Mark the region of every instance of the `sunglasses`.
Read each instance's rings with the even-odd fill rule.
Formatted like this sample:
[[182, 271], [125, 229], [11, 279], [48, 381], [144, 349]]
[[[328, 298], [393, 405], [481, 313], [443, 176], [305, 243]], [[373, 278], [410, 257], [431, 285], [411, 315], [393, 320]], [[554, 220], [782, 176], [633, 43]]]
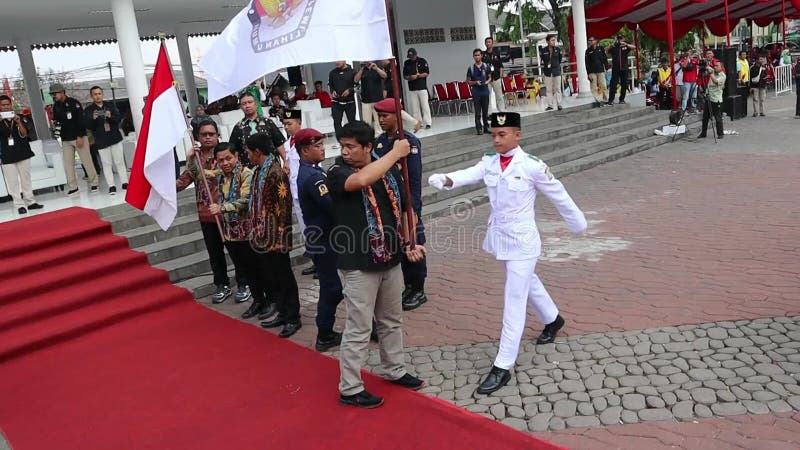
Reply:
[[212, 137], [217, 135], [217, 133], [213, 132], [203, 132], [205, 133], [201, 133], [198, 135], [205, 137]]

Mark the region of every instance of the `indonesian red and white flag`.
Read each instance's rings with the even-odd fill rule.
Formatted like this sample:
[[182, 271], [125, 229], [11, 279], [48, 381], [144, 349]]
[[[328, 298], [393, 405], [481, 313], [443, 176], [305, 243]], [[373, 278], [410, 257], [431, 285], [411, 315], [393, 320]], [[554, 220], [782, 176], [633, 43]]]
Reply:
[[206, 75], [209, 101], [214, 101], [242, 89], [259, 77], [282, 68], [314, 63], [331, 62], [339, 60], [352, 61], [368, 61], [392, 58], [386, 7], [383, 0], [247, 0], [247, 6], [234, 17], [225, 29], [215, 40], [199, 63]]
[[187, 130], [183, 104], [178, 95], [165, 47], [162, 42], [145, 106], [142, 125], [138, 137], [126, 198], [128, 203], [153, 217], [162, 229], [166, 230], [172, 223], [177, 213], [177, 194], [175, 180], [175, 161], [173, 148], [179, 140], [183, 138]]

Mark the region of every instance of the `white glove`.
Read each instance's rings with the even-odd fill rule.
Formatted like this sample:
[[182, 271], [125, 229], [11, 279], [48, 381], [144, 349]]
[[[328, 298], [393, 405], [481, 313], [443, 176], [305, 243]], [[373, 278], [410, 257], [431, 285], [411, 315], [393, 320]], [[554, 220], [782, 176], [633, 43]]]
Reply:
[[446, 175], [442, 174], [434, 174], [430, 176], [428, 181], [429, 185], [439, 190], [443, 189], [447, 179]]

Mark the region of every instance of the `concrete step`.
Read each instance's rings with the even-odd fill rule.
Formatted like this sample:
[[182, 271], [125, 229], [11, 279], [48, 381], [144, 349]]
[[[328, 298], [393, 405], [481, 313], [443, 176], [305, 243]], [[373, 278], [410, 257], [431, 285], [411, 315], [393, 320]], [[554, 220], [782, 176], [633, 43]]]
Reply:
[[[142, 212], [126, 203], [121, 203], [123, 204], [114, 205], [97, 210], [100, 218], [110, 221], [110, 217], [127, 213], [137, 212], [141, 213]], [[194, 193], [193, 189], [188, 189], [178, 193], [178, 200], [179, 202], [185, 198], [194, 198]]]
[[[169, 274], [170, 281], [173, 283], [181, 282], [198, 276], [211, 274], [211, 267], [208, 258], [208, 253], [203, 245], [202, 250], [154, 265], [154, 267], [164, 270]], [[293, 265], [303, 264], [307, 262], [307, 258], [303, 257], [304, 248], [300, 247], [293, 249], [290, 253], [290, 258]], [[229, 256], [226, 252], [227, 267], [232, 268], [233, 264]]]
[[152, 224], [126, 231], [116, 233], [127, 238], [131, 247], [135, 249], [151, 244], [164, 241], [175, 237], [200, 231], [200, 224], [196, 215], [186, 215], [176, 218], [172, 225], [168, 230], [164, 231], [156, 224]]

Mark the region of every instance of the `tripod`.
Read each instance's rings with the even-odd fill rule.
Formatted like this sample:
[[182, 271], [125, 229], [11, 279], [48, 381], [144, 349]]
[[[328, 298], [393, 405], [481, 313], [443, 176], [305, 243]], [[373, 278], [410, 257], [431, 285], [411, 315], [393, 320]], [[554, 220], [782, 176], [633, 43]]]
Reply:
[[[698, 90], [698, 96], [702, 101], [704, 106], [703, 117], [708, 113], [710, 120], [710, 124], [713, 128], [712, 127], [712, 132], [714, 139], [715, 145], [718, 141], [717, 134], [717, 130], [719, 129], [716, 115], [714, 113], [710, 99], [704, 90]], [[707, 133], [707, 126], [706, 131]]]

